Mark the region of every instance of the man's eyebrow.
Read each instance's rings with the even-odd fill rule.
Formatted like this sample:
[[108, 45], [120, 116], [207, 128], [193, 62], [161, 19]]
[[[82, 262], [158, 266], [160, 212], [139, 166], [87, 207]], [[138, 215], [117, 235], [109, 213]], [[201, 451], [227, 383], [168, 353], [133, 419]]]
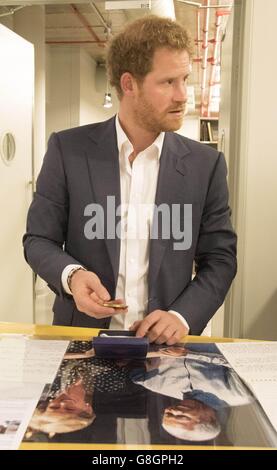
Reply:
[[[166, 76], [161, 80], [174, 80], [178, 77], [167, 76]], [[189, 73], [185, 75], [184, 78], [187, 79], [188, 79], [191, 74], [192, 73]]]

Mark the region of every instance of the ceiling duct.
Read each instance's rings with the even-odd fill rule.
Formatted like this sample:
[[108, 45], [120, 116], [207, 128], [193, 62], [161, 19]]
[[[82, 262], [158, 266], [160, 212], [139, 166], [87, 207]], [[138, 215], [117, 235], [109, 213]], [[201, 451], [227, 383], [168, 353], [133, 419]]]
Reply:
[[[174, 0], [122, 0], [118, 1], [115, 0], [111, 1], [105, 1], [105, 10], [111, 10], [115, 9], [119, 10], [134, 9], [143, 9], [159, 16], [168, 17], [174, 19], [176, 18], [175, 13]], [[73, 3], [77, 4], [81, 3], [83, 4], [92, 2], [86, 2], [86, 0], [33, 0], [27, 1], [13, 0], [1, 0], [1, 6], [5, 6], [18, 5], [22, 4], [24, 6], [38, 5], [45, 4], [45, 5], [52, 4], [69, 4]], [[99, 0], [96, 0], [95, 3], [99, 3]]]
[[118, 0], [115, 0], [111, 1], [106, 1], [105, 4], [105, 9], [108, 10], [121, 10], [140, 9], [144, 9], [146, 10], [151, 8], [151, 0], [122, 0], [116, 1]]
[[175, 15], [174, 0], [122, 0], [118, 1], [105, 1], [105, 10], [125, 10], [136, 9], [149, 10], [149, 13], [164, 17], [169, 17], [173, 19], [177, 18]]

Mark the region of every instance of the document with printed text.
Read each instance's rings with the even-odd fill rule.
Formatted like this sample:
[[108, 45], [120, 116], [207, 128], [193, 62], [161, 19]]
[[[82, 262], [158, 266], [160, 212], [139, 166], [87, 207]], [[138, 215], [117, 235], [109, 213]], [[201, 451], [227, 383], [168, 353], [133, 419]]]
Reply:
[[12, 450], [18, 448], [34, 410], [40, 397], [45, 384], [52, 383], [68, 346], [69, 342], [61, 340], [43, 340], [33, 339], [23, 335], [0, 335], [0, 375], [1, 379], [0, 388], [0, 450]]
[[232, 367], [247, 384], [259, 401], [275, 429], [277, 432], [277, 342], [247, 342], [243, 343], [218, 343], [217, 347], [224, 355]]

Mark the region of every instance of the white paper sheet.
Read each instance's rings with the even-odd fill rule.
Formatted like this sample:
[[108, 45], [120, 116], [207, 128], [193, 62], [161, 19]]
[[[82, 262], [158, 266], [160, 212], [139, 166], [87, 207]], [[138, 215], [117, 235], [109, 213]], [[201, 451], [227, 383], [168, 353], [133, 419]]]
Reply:
[[233, 368], [238, 374], [248, 385], [251, 389], [260, 403], [275, 429], [277, 432], [277, 342], [247, 342], [245, 343], [217, 343], [217, 346]]
[[43, 384], [52, 382], [56, 374], [65, 352], [70, 341], [48, 340], [42, 340], [34, 339], [23, 336], [14, 336], [0, 335], [0, 372], [1, 382], [34, 383], [39, 383]]
[[[13, 383], [1, 383], [0, 388], [0, 450], [14, 450], [18, 448], [31, 418], [43, 388], [42, 384], [29, 384], [26, 386]], [[22, 396], [19, 400], [18, 396]]]
[[37, 403], [40, 397], [45, 384], [52, 383], [54, 379], [69, 343], [69, 341], [49, 340], [45, 340], [33, 339], [23, 335], [0, 335], [0, 377], [1, 381], [0, 386], [0, 449], [15, 449], [19, 446]]

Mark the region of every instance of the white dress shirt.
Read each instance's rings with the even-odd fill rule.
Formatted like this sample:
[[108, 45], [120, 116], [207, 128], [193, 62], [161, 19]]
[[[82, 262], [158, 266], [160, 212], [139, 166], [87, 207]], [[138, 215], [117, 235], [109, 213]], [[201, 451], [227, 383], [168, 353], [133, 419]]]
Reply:
[[[117, 115], [116, 118], [116, 131], [119, 156], [121, 199], [121, 241], [119, 271], [115, 299], [123, 298], [128, 306], [128, 314], [116, 314], [111, 317], [110, 329], [128, 329], [135, 321], [143, 319], [147, 311], [148, 297], [148, 279], [149, 259], [150, 237], [159, 168], [159, 162], [163, 145], [165, 133], [160, 133], [154, 142], [147, 148], [138, 154], [131, 165], [129, 158], [134, 150], [132, 145], [121, 126]], [[62, 283], [65, 291], [71, 295], [67, 282], [68, 274], [75, 265], [68, 265], [62, 273]], [[169, 311], [179, 317], [188, 329], [188, 324], [178, 312]]]
[[185, 394], [189, 392], [195, 392], [199, 391], [212, 394], [225, 402], [230, 406], [237, 406], [249, 404], [253, 401], [253, 397], [224, 358], [212, 358], [208, 356], [205, 357], [205, 353], [200, 354], [188, 352], [185, 358], [181, 357], [177, 358], [172, 357], [162, 358], [158, 367], [155, 371], [143, 373], [133, 378], [134, 382], [154, 392], [183, 400]]

